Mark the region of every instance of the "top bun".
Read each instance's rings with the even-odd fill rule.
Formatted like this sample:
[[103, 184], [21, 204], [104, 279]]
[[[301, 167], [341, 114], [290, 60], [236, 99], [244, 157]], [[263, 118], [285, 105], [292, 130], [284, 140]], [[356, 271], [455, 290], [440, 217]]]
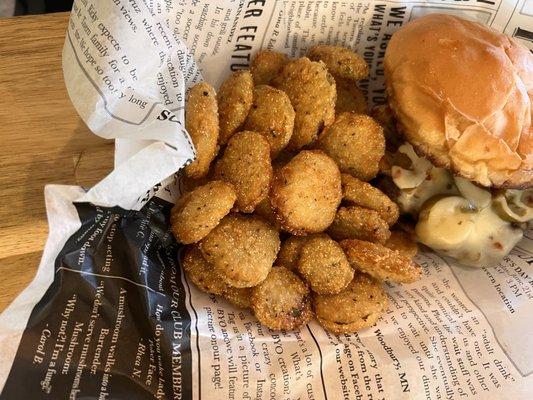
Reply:
[[427, 157], [437, 166], [447, 168], [459, 175], [487, 187], [528, 188], [533, 186], [533, 156], [532, 152], [533, 56], [526, 48], [516, 41], [487, 27], [449, 15], [431, 14], [407, 24], [394, 34], [386, 50], [384, 66], [389, 103], [397, 118], [400, 130], [419, 153]]

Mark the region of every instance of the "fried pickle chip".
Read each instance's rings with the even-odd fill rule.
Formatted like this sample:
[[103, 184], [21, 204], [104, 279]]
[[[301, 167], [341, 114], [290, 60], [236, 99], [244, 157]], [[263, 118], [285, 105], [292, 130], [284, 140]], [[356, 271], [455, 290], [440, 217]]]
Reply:
[[336, 116], [344, 112], [352, 112], [362, 114], [367, 112], [367, 103], [364, 94], [353, 81], [340, 78], [335, 78], [337, 94], [335, 109]]
[[340, 46], [324, 45], [316, 45], [311, 47], [307, 55], [312, 61], [321, 61], [325, 63], [329, 72], [336, 78], [349, 79], [347, 80], [355, 81], [367, 78], [369, 73], [369, 68], [364, 59], [348, 48]]
[[413, 258], [417, 255], [418, 251], [418, 246], [416, 242], [412, 239], [410, 234], [404, 231], [400, 230], [393, 230], [390, 237], [384, 244], [384, 246], [392, 250], [396, 250], [401, 254], [409, 258]]
[[373, 326], [385, 311], [388, 304], [387, 296], [379, 283], [367, 275], [360, 273], [355, 273], [353, 280], [348, 284], [347, 288], [337, 294], [331, 295], [314, 295], [314, 309], [319, 323], [327, 330], [333, 333], [339, 334], [344, 333], [353, 333], [361, 329]]
[[380, 281], [390, 281], [400, 283], [410, 283], [415, 281], [421, 277], [421, 268], [408, 257], [396, 250], [392, 250], [380, 244], [354, 239], [347, 239], [339, 243], [345, 252], [351, 266], [355, 269], [365, 273]]
[[229, 289], [229, 287], [220, 277], [215, 271], [212, 265], [205, 260], [197, 246], [195, 245], [187, 249], [182, 264], [185, 273], [188, 279], [202, 291], [208, 293], [220, 295]]
[[212, 86], [204, 82], [200, 82], [190, 89], [185, 107], [185, 126], [191, 138], [196, 150], [196, 159], [190, 164], [185, 167], [185, 173], [188, 177], [196, 179], [204, 177], [208, 173], [210, 164], [217, 152], [217, 142], [219, 134], [219, 128], [218, 109], [215, 91]]
[[331, 223], [335, 217], [336, 210], [342, 198], [340, 172], [334, 161], [322, 151], [302, 151], [283, 167], [276, 172], [272, 184], [270, 199], [272, 207], [284, 229], [292, 234], [299, 235], [324, 231]]
[[278, 232], [259, 217], [231, 214], [222, 219], [219, 225], [204, 238], [200, 244], [200, 249], [205, 259], [214, 266], [215, 270], [227, 284], [238, 288], [251, 287], [258, 284], [266, 278], [273, 264], [279, 249], [280, 243]]
[[234, 188], [230, 184], [220, 181], [214, 181], [198, 187], [180, 198], [171, 211], [171, 228], [174, 235], [179, 242], [186, 244], [197, 242], [204, 238], [220, 221], [224, 216], [228, 214], [235, 202], [236, 198], [236, 194]]
[[256, 205], [268, 196], [270, 185], [272, 178], [272, 168], [270, 158], [270, 147], [266, 139], [259, 133], [247, 131], [243, 131], [236, 134], [230, 139], [221, 158], [215, 163], [214, 174], [215, 179], [219, 179], [231, 183], [234, 187], [237, 194], [235, 209], [242, 212], [251, 213], [255, 209]]
[[272, 158], [275, 158], [280, 151], [288, 144], [293, 131], [295, 114], [294, 110], [288, 97], [284, 92], [267, 85], [261, 85], [254, 88], [252, 106], [244, 125], [244, 129], [261, 133], [266, 138], [270, 145]]
[[254, 214], [260, 216], [270, 224], [277, 230], [281, 230], [281, 225], [277, 219], [276, 215], [272, 209], [269, 198], [265, 198], [255, 207]]
[[273, 86], [284, 91], [289, 97], [295, 112], [294, 130], [287, 148], [291, 150], [296, 150], [308, 145], [315, 141], [323, 128], [333, 123], [335, 115], [336, 89], [334, 79], [328, 72], [324, 63], [320, 62], [312, 62], [306, 57], [289, 62], [272, 81]]
[[334, 123], [325, 130], [317, 142], [316, 147], [332, 157], [339, 166], [341, 172], [350, 174], [364, 181], [368, 181], [376, 176], [379, 170], [379, 161], [383, 157], [385, 149], [385, 141], [383, 133], [383, 128], [370, 117], [366, 115], [349, 113], [342, 113], [336, 118]]
[[266, 279], [252, 290], [252, 308], [257, 319], [264, 325], [274, 330], [291, 330], [296, 329], [305, 324], [312, 318], [311, 299], [310, 293], [306, 284], [295, 274], [283, 266], [273, 267]]
[[350, 282], [353, 278], [354, 272], [347, 259], [340, 245], [325, 234], [317, 234], [307, 240], [303, 243], [297, 263], [298, 272], [307, 282], [315, 293], [322, 294], [336, 294], [343, 290]]
[[348, 174], [342, 174], [341, 176], [343, 195], [343, 200], [346, 202], [376, 211], [385, 222], [390, 226], [391, 226], [397, 222], [399, 215], [399, 208], [397, 204], [393, 202], [390, 198], [377, 188]]
[[330, 236], [336, 240], [340, 240], [354, 238], [384, 243], [389, 238], [390, 234], [388, 225], [380, 216], [376, 211], [357, 206], [339, 207], [333, 222], [327, 232]]
[[289, 61], [288, 57], [284, 54], [269, 50], [261, 50], [256, 54], [251, 63], [250, 69], [255, 85], [269, 84], [272, 79], [276, 76]]
[[297, 271], [297, 262], [299, 258], [301, 249], [308, 236], [292, 236], [292, 235], [282, 242], [281, 246], [276, 259], [275, 264], [278, 265], [283, 266], [293, 271]]
[[233, 73], [221, 86], [217, 95], [220, 125], [219, 138], [219, 144], [224, 145], [234, 133], [238, 131], [243, 124], [250, 110], [253, 99], [253, 80], [249, 70], [241, 70]]
[[236, 307], [240, 308], [247, 309], [251, 308], [251, 302], [252, 288], [237, 288], [229, 286], [222, 294], [223, 297]]

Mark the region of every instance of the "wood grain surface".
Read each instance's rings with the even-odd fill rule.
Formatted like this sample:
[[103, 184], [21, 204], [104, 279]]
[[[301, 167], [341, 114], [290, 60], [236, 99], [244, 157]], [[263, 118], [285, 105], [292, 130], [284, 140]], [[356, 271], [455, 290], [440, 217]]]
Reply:
[[48, 15], [0, 19], [0, 283], [0, 313], [33, 278], [40, 259], [47, 234], [47, 224], [43, 193], [44, 185], [50, 183], [90, 186], [102, 178], [113, 168], [113, 142], [102, 139], [91, 133], [77, 114], [70, 101], [64, 85], [61, 66], [61, 55], [68, 19], [68, 12]]

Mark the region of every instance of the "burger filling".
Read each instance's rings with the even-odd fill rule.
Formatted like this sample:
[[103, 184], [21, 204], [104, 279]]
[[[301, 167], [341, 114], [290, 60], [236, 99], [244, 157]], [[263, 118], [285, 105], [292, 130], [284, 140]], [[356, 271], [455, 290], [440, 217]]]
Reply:
[[478, 187], [466, 179], [454, 176], [446, 169], [434, 167], [428, 160], [418, 156], [410, 144], [402, 144], [391, 160], [391, 178], [400, 191], [397, 200], [402, 212], [410, 214], [418, 218], [415, 230], [419, 241], [444, 254], [455, 258], [464, 264], [476, 266], [488, 266], [496, 263], [509, 253], [522, 237], [529, 221], [533, 220], [533, 190], [502, 190], [494, 192]]

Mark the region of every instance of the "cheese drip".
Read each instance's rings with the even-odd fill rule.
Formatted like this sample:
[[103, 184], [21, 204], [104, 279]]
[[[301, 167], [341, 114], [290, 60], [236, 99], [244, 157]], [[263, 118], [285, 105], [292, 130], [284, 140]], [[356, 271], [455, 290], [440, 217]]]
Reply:
[[411, 145], [404, 144], [397, 150], [410, 159], [410, 168], [393, 165], [391, 169], [393, 181], [400, 190], [397, 201], [402, 211], [419, 217], [415, 229], [418, 240], [422, 243], [443, 254], [454, 258], [466, 265], [482, 267], [496, 264], [509, 253], [522, 237], [527, 223], [533, 219], [533, 190], [505, 190], [494, 193], [479, 187], [464, 178], [454, 176], [447, 170], [436, 167], [416, 154]]

